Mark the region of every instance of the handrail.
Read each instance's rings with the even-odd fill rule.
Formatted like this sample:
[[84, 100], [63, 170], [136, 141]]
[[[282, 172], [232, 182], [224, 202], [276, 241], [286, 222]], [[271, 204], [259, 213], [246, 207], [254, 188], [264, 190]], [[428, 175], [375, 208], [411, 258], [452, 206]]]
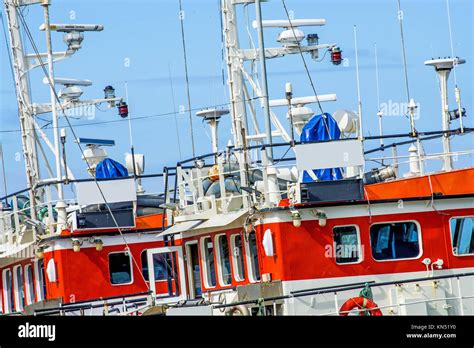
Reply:
[[[353, 283], [340, 286], [335, 286], [331, 288], [326, 287], [322, 288], [314, 288], [292, 292], [288, 295], [284, 295], [269, 297], [261, 299], [242, 301], [219, 305], [212, 307], [217, 309], [220, 308], [231, 307], [241, 305], [256, 304], [260, 301], [274, 301], [307, 296], [328, 293], [336, 293], [338, 292], [356, 289], [360, 289], [365, 287], [365, 283]], [[383, 282], [377, 282], [369, 283], [370, 287], [378, 287], [383, 286], [417, 282], [422, 281], [426, 281], [450, 278], [459, 278], [463, 277], [474, 276], [474, 272], [469, 272], [467, 273], [453, 274], [419, 278], [415, 278], [402, 280]]]

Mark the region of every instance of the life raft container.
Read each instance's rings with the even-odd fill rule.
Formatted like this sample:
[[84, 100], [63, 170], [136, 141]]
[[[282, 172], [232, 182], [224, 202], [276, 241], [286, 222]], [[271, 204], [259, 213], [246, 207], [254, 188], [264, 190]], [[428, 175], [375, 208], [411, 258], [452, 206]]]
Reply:
[[360, 297], [354, 297], [347, 300], [341, 307], [339, 311], [339, 315], [343, 316], [347, 316], [350, 311], [357, 308], [359, 311], [359, 315], [363, 316], [367, 312], [372, 316], [382, 316], [382, 313], [378, 306], [375, 302], [368, 298], [359, 296]]

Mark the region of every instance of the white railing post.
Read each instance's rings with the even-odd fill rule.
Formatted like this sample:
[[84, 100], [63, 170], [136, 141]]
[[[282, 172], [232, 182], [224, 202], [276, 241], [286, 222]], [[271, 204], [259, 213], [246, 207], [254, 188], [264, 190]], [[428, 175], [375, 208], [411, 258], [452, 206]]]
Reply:
[[54, 225], [55, 224], [53, 212], [52, 201], [51, 191], [51, 187], [49, 185], [47, 186], [46, 187], [46, 193], [48, 213], [48, 225], [49, 233], [52, 234], [53, 234], [55, 230]]
[[217, 162], [218, 166], [219, 178], [220, 191], [221, 193], [220, 198], [221, 202], [221, 206], [226, 213], [227, 211], [227, 206], [225, 203], [226, 197], [227, 197], [226, 193], [225, 184], [224, 165], [223, 166], [224, 159], [221, 157], [219, 157]]
[[[12, 197], [13, 213], [15, 226], [14, 230], [17, 236], [19, 235], [20, 231], [20, 222], [18, 208], [18, 200], [16, 195]], [[13, 236], [11, 232], [9, 235], [9, 242], [12, 243], [13, 243]]]

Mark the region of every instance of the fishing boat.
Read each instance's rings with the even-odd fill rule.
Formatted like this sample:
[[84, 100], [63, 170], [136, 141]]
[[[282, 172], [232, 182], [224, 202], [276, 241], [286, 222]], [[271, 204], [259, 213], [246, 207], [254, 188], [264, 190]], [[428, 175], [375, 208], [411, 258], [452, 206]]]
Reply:
[[[80, 87], [88, 82], [54, 78], [53, 62], [76, 51], [85, 31], [100, 31], [102, 26], [49, 24], [48, 3], [44, 1], [46, 42], [54, 31], [65, 32], [66, 53], [53, 52], [25, 54], [19, 29], [23, 14], [17, 8], [41, 2], [5, 0], [20, 116], [28, 189], [2, 198], [0, 228], [3, 238], [1, 261], [3, 313], [53, 314], [280, 315], [474, 315], [474, 166], [455, 168], [455, 158], [472, 155], [472, 149], [453, 151], [450, 140], [456, 136], [472, 137], [473, 128], [466, 126], [459, 85], [455, 89], [456, 108], [451, 110], [448, 101], [448, 79], [451, 71], [459, 69], [467, 61], [455, 56], [419, 62], [436, 71], [440, 88], [441, 130], [420, 131], [416, 127], [417, 102], [409, 97], [406, 103], [410, 132], [399, 134], [382, 133], [382, 110], [376, 115], [380, 122], [379, 136], [368, 136], [364, 130], [359, 87], [357, 112], [340, 105], [332, 114], [324, 111], [322, 104], [337, 103], [337, 94], [317, 94], [305, 60], [325, 61], [339, 67], [345, 60], [337, 43], [323, 44], [317, 34], [305, 34], [301, 28], [327, 25], [325, 19], [293, 19], [282, 0], [286, 19], [262, 20], [260, 0], [221, 0], [220, 5], [226, 76], [230, 98], [228, 108], [206, 108], [196, 113], [211, 130], [211, 153], [184, 160], [158, 174], [144, 175], [144, 157], [131, 151], [124, 166], [108, 158], [103, 147], [115, 144], [111, 140], [78, 138], [72, 131], [92, 178], [71, 179], [63, 151], [66, 135], [56, 127], [53, 149], [56, 158], [54, 180], [44, 181], [38, 175], [35, 114], [51, 112], [54, 120], [64, 110], [85, 103], [105, 103], [127, 116], [127, 103], [108, 85], [104, 100], [80, 101]], [[311, 96], [294, 96], [291, 80], [282, 91], [283, 99], [269, 98], [266, 60], [300, 56], [314, 92]], [[43, 68], [51, 91], [51, 103], [45, 106], [31, 103], [25, 73], [36, 65]], [[240, 46], [238, 20], [241, 8], [255, 8], [255, 20], [246, 31], [255, 30], [258, 44], [247, 48]], [[230, 117], [234, 139], [224, 148], [218, 148], [219, 123], [223, 117]], [[161, 194], [145, 194], [141, 179], [163, 178], [165, 188]], [[264, 34], [266, 28], [281, 28], [277, 47], [265, 47]], [[442, 153], [428, 153], [423, 145], [435, 140], [443, 142]], [[67, 200], [61, 193], [63, 184], [75, 184], [77, 196]], [[441, 162], [441, 169], [429, 172], [427, 163]], [[357, 31], [354, 27], [357, 73], [358, 80]], [[64, 91], [56, 93], [54, 84], [64, 84]], [[381, 145], [370, 149], [368, 143], [379, 140]], [[315, 104], [321, 112], [316, 114], [309, 105]], [[286, 114], [287, 126], [281, 120], [281, 113]], [[403, 38], [403, 18], [399, 18]]]

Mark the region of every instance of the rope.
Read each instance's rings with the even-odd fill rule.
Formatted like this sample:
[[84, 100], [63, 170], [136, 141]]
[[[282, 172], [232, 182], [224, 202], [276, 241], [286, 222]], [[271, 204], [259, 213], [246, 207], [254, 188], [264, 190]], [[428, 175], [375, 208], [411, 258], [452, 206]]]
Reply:
[[366, 283], [364, 288], [360, 291], [359, 296], [362, 297], [372, 300], [373, 300], [373, 296], [372, 291], [370, 287], [369, 283]]

